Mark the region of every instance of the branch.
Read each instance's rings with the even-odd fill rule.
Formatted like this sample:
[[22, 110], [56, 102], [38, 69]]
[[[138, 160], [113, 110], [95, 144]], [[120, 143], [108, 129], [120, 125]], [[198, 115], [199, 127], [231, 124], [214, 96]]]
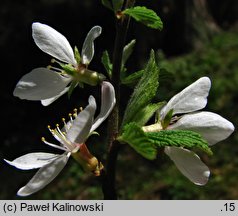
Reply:
[[[117, 194], [115, 186], [116, 166], [118, 153], [121, 145], [116, 139], [118, 134], [119, 124], [119, 115], [120, 93], [120, 76], [122, 60], [123, 49], [125, 44], [126, 37], [130, 19], [128, 17], [124, 17], [116, 20], [116, 35], [114, 47], [112, 77], [111, 81], [115, 89], [116, 99], [116, 104], [109, 118], [108, 123], [108, 134], [109, 140], [108, 138], [109, 147], [106, 167], [106, 171], [102, 175], [102, 188], [104, 196], [104, 199], [117, 199]], [[127, 0], [125, 5], [125, 9], [134, 5], [135, 0]]]

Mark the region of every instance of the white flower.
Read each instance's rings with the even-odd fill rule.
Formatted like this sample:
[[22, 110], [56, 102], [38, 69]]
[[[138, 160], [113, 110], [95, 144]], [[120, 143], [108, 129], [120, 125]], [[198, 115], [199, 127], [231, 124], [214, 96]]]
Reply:
[[[190, 130], [199, 133], [210, 145], [214, 145], [218, 142], [223, 140], [230, 136], [230, 134], [234, 131], [234, 127], [232, 123], [227, 120], [219, 115], [215, 113], [204, 111], [197, 111], [202, 109], [206, 106], [207, 102], [207, 98], [211, 85], [211, 80], [207, 77], [202, 77], [192, 84], [170, 99], [170, 101], [164, 106], [160, 112], [160, 119], [162, 122], [167, 113], [172, 109], [173, 111], [173, 115], [178, 114], [186, 114], [179, 117], [175, 123], [171, 122], [171, 123], [166, 129]], [[198, 155], [191, 151], [183, 148], [173, 147], [166, 147], [165, 152], [174, 162], [177, 167], [181, 172], [185, 176], [194, 183], [198, 185], [203, 185], [207, 183], [210, 173], [209, 169], [200, 159]]]
[[56, 154], [39, 152], [26, 154], [12, 161], [4, 160], [9, 164], [23, 170], [26, 170], [40, 168], [30, 181], [16, 193], [20, 196], [27, 196], [40, 190], [52, 181], [59, 173], [63, 169], [71, 155], [77, 159], [83, 164], [85, 164], [87, 169], [97, 175], [98, 175], [102, 167], [96, 158], [90, 154], [85, 144], [86, 140], [90, 135], [109, 115], [115, 104], [115, 94], [113, 86], [108, 82], [102, 82], [102, 95], [100, 112], [96, 119], [93, 118], [96, 110], [96, 102], [93, 96], [89, 96], [89, 105], [82, 111], [78, 114], [74, 113], [75, 120], [72, 116], [70, 120], [67, 124], [63, 118], [65, 125], [61, 130], [57, 124], [55, 129], [48, 128], [53, 136], [60, 142], [60, 146], [48, 142], [42, 137], [43, 142], [55, 148], [63, 150], [64, 154]]
[[59, 32], [47, 25], [36, 22], [32, 24], [32, 36], [37, 46], [44, 52], [59, 60], [58, 64], [63, 68], [61, 69], [50, 67], [50, 69], [41, 67], [34, 69], [29, 73], [23, 76], [17, 84], [13, 94], [21, 99], [34, 100], [41, 100], [43, 105], [47, 106], [69, 90], [69, 85], [73, 80], [77, 83], [86, 83], [92, 85], [96, 85], [104, 79], [103, 75], [91, 70], [87, 69], [88, 64], [90, 63], [94, 55], [94, 40], [100, 35], [102, 30], [100, 26], [95, 26], [89, 31], [83, 44], [81, 55], [81, 60], [77, 49], [75, 49], [75, 54], [67, 39]]

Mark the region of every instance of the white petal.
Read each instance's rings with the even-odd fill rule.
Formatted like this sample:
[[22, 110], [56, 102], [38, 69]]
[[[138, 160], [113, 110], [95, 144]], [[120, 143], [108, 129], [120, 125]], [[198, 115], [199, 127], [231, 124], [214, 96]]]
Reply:
[[84, 110], [80, 112], [76, 118], [74, 120], [71, 127], [66, 135], [66, 138], [70, 140], [73, 143], [77, 143], [79, 144], [84, 143], [84, 142], [88, 136], [93, 123], [94, 116], [96, 108], [96, 102], [94, 97], [90, 95], [89, 100], [89, 104]]
[[211, 82], [209, 78], [207, 77], [202, 77], [187, 87], [179, 93], [172, 97], [168, 103], [163, 107], [160, 113], [161, 117], [161, 119], [163, 119], [169, 110], [173, 109], [173, 114], [184, 113], [186, 113], [194, 111], [199, 110], [205, 107], [207, 103], [207, 98], [211, 86]]
[[67, 162], [69, 157], [69, 155], [63, 154], [64, 155], [59, 155], [59, 157], [50, 163], [42, 167], [33, 177], [27, 184], [18, 191], [17, 195], [22, 196], [27, 196], [32, 194], [38, 191], [43, 188], [53, 180], [60, 172], [63, 169]]
[[98, 37], [100, 36], [102, 29], [100, 26], [94, 26], [88, 33], [83, 44], [81, 55], [82, 57], [82, 63], [88, 65], [91, 61], [94, 55], [94, 40]]
[[50, 70], [46, 68], [36, 68], [29, 73], [23, 76], [17, 84], [14, 90], [13, 94], [18, 97], [22, 99], [33, 100], [42, 100], [50, 98], [55, 96], [65, 89], [65, 88], [71, 80], [71, 78], [67, 78], [62, 76], [58, 73]]
[[54, 102], [56, 100], [67, 92], [68, 92], [69, 88], [70, 87], [67, 87], [57, 95], [51, 98], [45, 99], [46, 100], [41, 100], [41, 104], [44, 106], [47, 106]]
[[203, 111], [205, 112], [200, 112], [183, 115], [176, 123], [170, 126], [169, 125], [169, 129], [174, 129], [191, 130], [197, 132], [203, 136], [203, 138], [207, 140], [210, 145], [212, 145], [229, 137], [234, 130], [234, 125], [226, 119], [215, 113], [209, 112], [207, 112]]
[[32, 35], [34, 40], [36, 44], [41, 50], [50, 55], [63, 62], [69, 63], [73, 65], [77, 65], [76, 61], [74, 57], [74, 53], [67, 39], [60, 33], [54, 29], [47, 25], [39, 23], [40, 22], [36, 22], [32, 24]]
[[26, 170], [40, 168], [51, 162], [56, 159], [59, 155], [55, 154], [39, 152], [35, 153], [30, 153], [17, 158], [15, 160], [11, 161], [4, 159], [7, 163], [19, 169]]
[[115, 93], [114, 88], [111, 83], [104, 81], [103, 83], [102, 81], [101, 96], [101, 107], [99, 115], [97, 117], [94, 122], [92, 127], [90, 131], [90, 133], [94, 131], [108, 116], [111, 112], [116, 102], [115, 95]]
[[199, 156], [192, 152], [186, 149], [175, 147], [166, 147], [165, 149], [165, 153], [169, 156], [171, 160], [173, 160], [176, 166], [184, 176], [185, 176], [196, 185], [205, 185], [207, 182], [209, 178], [210, 172], [208, 167], [200, 160]]

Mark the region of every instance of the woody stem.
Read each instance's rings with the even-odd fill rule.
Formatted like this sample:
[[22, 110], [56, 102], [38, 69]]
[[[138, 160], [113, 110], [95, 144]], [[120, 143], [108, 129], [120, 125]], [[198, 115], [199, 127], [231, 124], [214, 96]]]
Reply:
[[[116, 140], [118, 133], [120, 121], [119, 120], [119, 115], [120, 93], [120, 77], [123, 51], [125, 43], [128, 28], [130, 19], [124, 16], [116, 20], [116, 36], [114, 45], [113, 62], [112, 76], [111, 81], [115, 89], [116, 100], [116, 104], [109, 118], [108, 125], [108, 133], [109, 141], [108, 139], [109, 144], [108, 153], [107, 159], [106, 170], [103, 176], [102, 191], [103, 189], [104, 199], [117, 199], [117, 193], [115, 185], [116, 169], [117, 159], [121, 144]], [[134, 6], [135, 0], [127, 0], [125, 4], [124, 9]]]

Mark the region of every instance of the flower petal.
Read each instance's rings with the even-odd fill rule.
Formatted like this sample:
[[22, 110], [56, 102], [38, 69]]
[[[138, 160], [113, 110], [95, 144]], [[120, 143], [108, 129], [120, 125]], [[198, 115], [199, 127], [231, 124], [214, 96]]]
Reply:
[[58, 73], [50, 70], [46, 68], [36, 68], [29, 73], [23, 76], [17, 84], [14, 90], [13, 94], [18, 97], [22, 99], [33, 100], [42, 100], [54, 97], [64, 90], [68, 84], [71, 80], [71, 78], [67, 78], [62, 76]]
[[82, 63], [88, 65], [91, 61], [94, 55], [94, 40], [98, 37], [100, 36], [102, 29], [100, 26], [94, 26], [88, 33], [83, 44], [81, 55], [82, 57]]
[[47, 106], [54, 102], [56, 100], [67, 92], [68, 92], [69, 88], [70, 87], [67, 87], [57, 95], [51, 98], [46, 99], [42, 100], [41, 99], [41, 103], [43, 106]]
[[175, 147], [166, 147], [165, 149], [165, 153], [169, 156], [171, 160], [173, 160], [176, 166], [184, 176], [185, 176], [196, 185], [204, 185], [207, 183], [210, 173], [209, 168], [200, 160], [199, 156], [194, 153], [193, 152], [186, 149]]
[[209, 78], [207, 77], [202, 77], [187, 87], [179, 93], [172, 97], [169, 101], [162, 109], [160, 113], [161, 119], [163, 119], [168, 112], [172, 109], [173, 109], [173, 114], [184, 113], [188, 113], [194, 111], [199, 110], [205, 107], [207, 103], [207, 98], [211, 86], [211, 82]]
[[90, 95], [89, 100], [89, 104], [84, 110], [80, 112], [74, 120], [73, 120], [71, 128], [69, 129], [67, 135], [66, 133], [66, 138], [70, 140], [73, 143], [77, 143], [79, 144], [84, 143], [84, 142], [88, 136], [93, 123], [94, 116], [96, 109], [96, 102], [94, 97]]
[[17, 194], [17, 195], [22, 196], [27, 196], [32, 194], [38, 191], [43, 188], [53, 180], [60, 172], [63, 169], [67, 162], [69, 157], [69, 154], [62, 154], [64, 155], [59, 155], [56, 159], [41, 168], [25, 186], [20, 189], [19, 190]]
[[36, 22], [32, 24], [32, 35], [34, 40], [36, 44], [41, 50], [63, 62], [69, 63], [73, 65], [77, 65], [77, 63], [74, 57], [74, 53], [67, 39], [60, 33], [51, 27], [45, 24], [42, 24], [38, 22]]
[[41, 152], [36, 152], [38, 153], [30, 153], [19, 157], [12, 161], [9, 161], [5, 159], [3, 160], [5, 161], [9, 164], [19, 169], [26, 170], [40, 168], [51, 162], [56, 159], [59, 155], [58, 154], [54, 154]]
[[234, 130], [234, 125], [226, 119], [215, 113], [209, 112], [207, 112], [203, 111], [205, 112], [200, 112], [183, 115], [175, 124], [171, 125], [168, 129], [176, 129], [189, 130], [197, 132], [202, 135], [204, 139], [206, 139], [210, 145], [212, 145], [229, 137]]
[[101, 107], [99, 115], [97, 117], [94, 122], [90, 131], [90, 133], [94, 131], [108, 116], [111, 112], [116, 102], [115, 95], [115, 93], [114, 88], [110, 82], [108, 82], [104, 81], [103, 83], [102, 81], [101, 96]]

